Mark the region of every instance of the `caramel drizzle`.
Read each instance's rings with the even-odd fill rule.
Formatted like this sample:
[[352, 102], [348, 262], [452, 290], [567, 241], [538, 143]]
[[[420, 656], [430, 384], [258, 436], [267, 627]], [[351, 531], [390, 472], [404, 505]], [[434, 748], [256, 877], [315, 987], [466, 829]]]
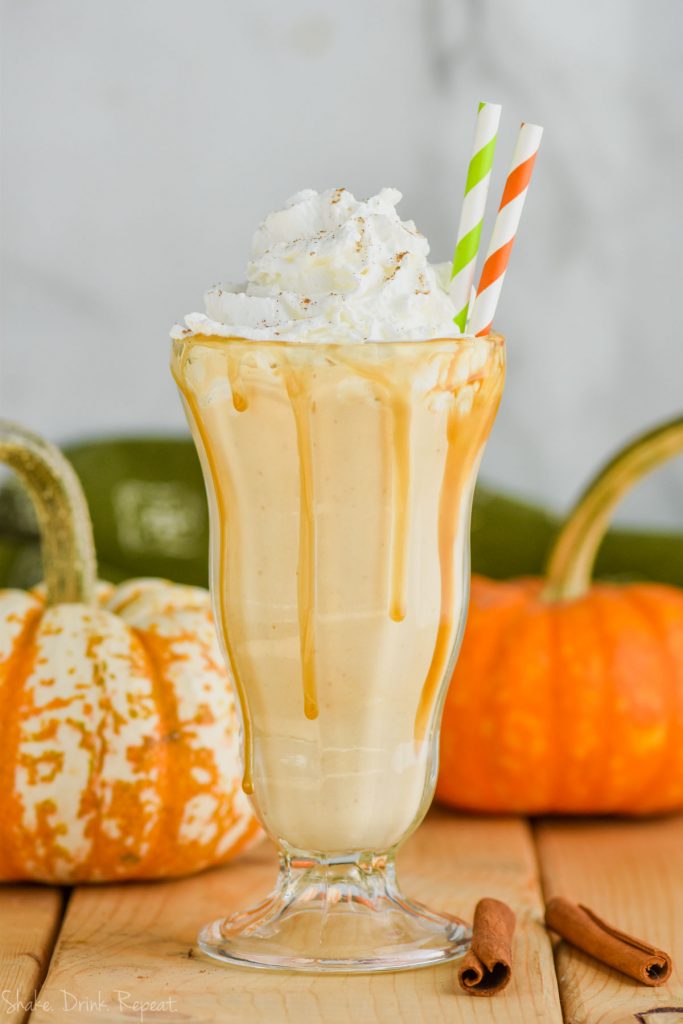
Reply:
[[213, 483], [218, 513], [219, 548], [219, 574], [217, 594], [217, 601], [223, 639], [235, 686], [241, 713], [244, 769], [242, 783], [242, 788], [245, 794], [252, 795], [254, 791], [253, 780], [253, 743], [251, 721], [248, 711], [246, 692], [239, 673], [228, 629], [228, 619], [225, 597], [227, 590], [228, 524], [226, 495], [223, 490], [224, 479], [217, 469], [212, 447], [208, 439], [197, 400], [184, 380], [186, 362], [189, 358], [189, 352], [185, 352], [182, 358], [179, 375], [172, 366], [173, 376], [191, 414], [191, 420], [195, 424], [204, 464], [208, 466]]
[[459, 417], [453, 407], [449, 412], [447, 426], [447, 451], [439, 505], [438, 532], [438, 548], [441, 584], [440, 603], [440, 617], [433, 654], [420, 696], [415, 723], [415, 738], [418, 743], [425, 738], [434, 699], [442, 680], [450, 653], [454, 619], [453, 615], [454, 601], [454, 550], [458, 525], [457, 506], [461, 497], [460, 483], [463, 473], [460, 452], [455, 442]]
[[244, 412], [248, 407], [248, 402], [243, 390], [240, 372], [241, 356], [240, 351], [234, 352], [229, 349], [226, 355], [227, 370], [232, 396], [233, 406], [237, 412]]
[[411, 467], [410, 461], [411, 421], [411, 410], [410, 403], [401, 391], [380, 375], [353, 362], [339, 354], [338, 358], [353, 369], [359, 376], [367, 380], [388, 396], [393, 435], [392, 452], [392, 515], [391, 534], [389, 616], [394, 623], [404, 621], [406, 613], [406, 594], [409, 554]]
[[[455, 552], [457, 532], [462, 528], [459, 513], [459, 507], [474, 468], [482, 453], [484, 444], [496, 415], [503, 381], [495, 385], [497, 392], [482, 403], [478, 417], [474, 409], [465, 417], [469, 439], [466, 453], [463, 458], [462, 443], [458, 443], [458, 428], [463, 422], [456, 405], [456, 391], [453, 398], [453, 405], [449, 411], [447, 425], [447, 450], [439, 504], [438, 531], [438, 546], [441, 583], [440, 606], [440, 617], [433, 654], [420, 696], [415, 721], [415, 743], [423, 741], [426, 735], [435, 700], [444, 677], [453, 648], [455, 622], [453, 613], [455, 608]], [[475, 416], [479, 422], [471, 422]]]
[[393, 422], [393, 442], [392, 451], [393, 465], [392, 498], [391, 583], [389, 615], [393, 622], [402, 622], [405, 618], [408, 557], [409, 551], [411, 466], [410, 465], [411, 409], [408, 401], [397, 393], [391, 392], [390, 404]]
[[[309, 398], [300, 374], [290, 368], [284, 374], [286, 389], [292, 405], [296, 429], [300, 482], [299, 540], [297, 590], [300, 653], [305, 717], [311, 720], [317, 719], [319, 712], [315, 663], [316, 566], [316, 542], [314, 504], [314, 490]], [[410, 463], [410, 405], [406, 398], [376, 375], [353, 364], [353, 368], [360, 374], [389, 393], [394, 427], [393, 460], [393, 488], [390, 618], [399, 623], [405, 618], [406, 606], [405, 598], [409, 535]]]
[[[487, 402], [477, 430], [467, 427], [470, 438], [469, 452], [464, 459], [457, 437], [458, 427], [462, 421], [454, 401], [447, 420], [447, 450], [439, 503], [438, 546], [441, 585], [440, 600], [440, 618], [432, 658], [421, 692], [415, 722], [415, 740], [420, 743], [426, 735], [435, 700], [452, 651], [455, 601], [455, 543], [460, 523], [458, 514], [463, 490], [495, 416], [500, 395], [498, 386], [498, 395]], [[305, 718], [314, 719], [319, 715], [315, 666], [316, 538], [313, 499], [314, 492], [309, 397], [299, 372], [289, 369], [284, 372], [285, 386], [292, 405], [296, 430], [300, 481], [300, 511], [297, 596], [304, 710]], [[392, 463], [392, 524], [391, 577], [389, 616], [395, 622], [403, 621], [406, 613], [406, 590], [410, 524], [411, 454], [411, 404], [397, 387], [377, 374], [352, 362], [351, 367], [361, 376], [380, 388], [388, 397], [393, 426]], [[226, 583], [227, 549], [227, 529], [221, 528], [220, 534], [219, 582], [218, 600], [224, 638], [242, 713], [245, 769], [242, 789], [248, 794], [253, 793], [251, 724], [247, 711], [246, 694], [237, 669], [228, 634], [224, 599]], [[174, 372], [174, 376], [192, 414], [214, 484], [221, 523], [226, 523], [226, 503], [219, 476], [195, 398]], [[238, 364], [229, 353], [227, 367], [235, 410], [242, 412], [248, 407], [242, 390]]]
[[315, 665], [315, 633], [314, 622], [316, 610], [316, 550], [315, 519], [313, 505], [313, 473], [308, 394], [296, 371], [288, 370], [285, 374], [285, 384], [292, 406], [296, 428], [300, 484], [299, 537], [297, 589], [300, 652], [305, 718], [315, 720], [319, 714]]

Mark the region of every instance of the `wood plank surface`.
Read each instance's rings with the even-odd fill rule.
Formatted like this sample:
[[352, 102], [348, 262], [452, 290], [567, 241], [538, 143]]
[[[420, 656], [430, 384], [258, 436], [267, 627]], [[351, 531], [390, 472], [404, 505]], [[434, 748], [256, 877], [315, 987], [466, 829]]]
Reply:
[[683, 1024], [683, 816], [646, 821], [548, 822], [536, 826], [537, 847], [546, 899], [560, 895], [585, 904], [615, 926], [672, 954], [675, 970], [667, 985], [649, 989], [603, 966], [561, 941], [556, 947], [556, 967], [566, 1024]]
[[0, 889], [0, 1021], [15, 1024], [26, 1020], [46, 973], [62, 916], [64, 899], [60, 889], [26, 885], [2, 885]]
[[273, 849], [266, 843], [233, 865], [189, 879], [154, 884], [80, 888], [73, 894], [33, 1024], [94, 1024], [140, 1020], [141, 1004], [158, 1003], [144, 1011], [145, 1022], [272, 1024], [282, 1022], [340, 1024], [475, 1024], [480, 1021], [498, 1024], [557, 1024], [562, 1020], [550, 942], [540, 922], [542, 913], [536, 857], [528, 824], [518, 819], [465, 819], [435, 809], [401, 853], [399, 865], [405, 891], [431, 905], [471, 919], [475, 901], [484, 894], [506, 899], [518, 914], [514, 980], [506, 991], [494, 999], [474, 998], [458, 990], [453, 964], [393, 974], [327, 977], [263, 972], [219, 965], [198, 954], [194, 942], [199, 927], [210, 919], [252, 903], [264, 895], [275, 877]]

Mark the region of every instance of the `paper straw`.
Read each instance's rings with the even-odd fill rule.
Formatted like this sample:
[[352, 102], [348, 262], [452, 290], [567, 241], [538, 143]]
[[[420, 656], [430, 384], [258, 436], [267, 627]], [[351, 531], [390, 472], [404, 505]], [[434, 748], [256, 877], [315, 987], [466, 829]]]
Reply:
[[508, 175], [478, 287], [476, 298], [467, 330], [478, 337], [485, 335], [490, 331], [519, 223], [542, 134], [543, 129], [536, 125], [522, 123], [518, 137], [511, 168]]
[[465, 330], [488, 191], [501, 112], [501, 105], [481, 102], [478, 109], [472, 153], [468, 168], [464, 200], [462, 208], [452, 268], [450, 294], [455, 307], [458, 311], [454, 319], [461, 332]]

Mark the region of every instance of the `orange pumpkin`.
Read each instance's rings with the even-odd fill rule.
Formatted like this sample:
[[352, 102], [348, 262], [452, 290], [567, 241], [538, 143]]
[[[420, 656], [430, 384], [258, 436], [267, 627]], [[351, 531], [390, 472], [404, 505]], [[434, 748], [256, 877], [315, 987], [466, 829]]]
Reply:
[[116, 587], [96, 583], [91, 528], [83, 494], [74, 472], [57, 450], [19, 428], [0, 424], [0, 456], [22, 476], [35, 502], [41, 528], [46, 585], [35, 592], [0, 590], [0, 870], [0, 881], [24, 879], [65, 882], [161, 877], [186, 873], [229, 860], [261, 834], [240, 784], [237, 712], [218, 645], [207, 591], [156, 580], [133, 580]]
[[601, 472], [578, 503], [555, 543], [545, 581], [530, 578], [497, 583], [477, 576], [473, 579], [469, 614], [462, 650], [446, 700], [441, 737], [441, 762], [436, 797], [452, 806], [479, 811], [528, 813], [653, 813], [683, 808], [683, 590], [663, 585], [591, 583], [592, 564], [616, 502], [639, 476], [683, 449], [683, 418], [659, 428], [625, 449]]

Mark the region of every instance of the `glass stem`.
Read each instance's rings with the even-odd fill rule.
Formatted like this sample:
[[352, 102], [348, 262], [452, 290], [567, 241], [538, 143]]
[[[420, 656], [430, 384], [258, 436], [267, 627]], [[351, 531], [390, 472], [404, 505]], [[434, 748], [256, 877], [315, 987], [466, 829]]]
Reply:
[[291, 849], [283, 845], [279, 847], [280, 861], [279, 882], [285, 889], [297, 891], [301, 899], [302, 890], [309, 890], [310, 898], [325, 891], [326, 902], [336, 903], [345, 898], [352, 899], [359, 894], [370, 900], [396, 887], [395, 856], [393, 851], [379, 854], [370, 852], [351, 855], [347, 858], [336, 856], [326, 858]]

